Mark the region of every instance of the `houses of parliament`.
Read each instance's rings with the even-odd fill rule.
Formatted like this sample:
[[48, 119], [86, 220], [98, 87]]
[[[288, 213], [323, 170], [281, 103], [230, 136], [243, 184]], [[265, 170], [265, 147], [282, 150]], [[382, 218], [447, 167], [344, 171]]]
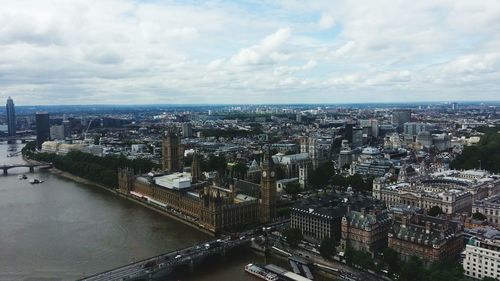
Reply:
[[214, 233], [237, 230], [272, 221], [276, 216], [276, 176], [275, 165], [269, 153], [265, 153], [261, 163], [261, 181], [259, 190], [252, 192], [237, 187], [232, 179], [226, 184], [217, 184], [213, 181], [205, 180], [201, 172], [198, 155], [194, 153], [190, 172], [183, 172], [182, 158], [184, 150], [179, 136], [174, 131], [170, 130], [162, 139], [163, 173], [150, 173], [146, 175], [135, 175], [131, 169], [122, 169], [118, 171], [118, 191], [128, 196], [138, 197], [175, 214], [205, 230]]

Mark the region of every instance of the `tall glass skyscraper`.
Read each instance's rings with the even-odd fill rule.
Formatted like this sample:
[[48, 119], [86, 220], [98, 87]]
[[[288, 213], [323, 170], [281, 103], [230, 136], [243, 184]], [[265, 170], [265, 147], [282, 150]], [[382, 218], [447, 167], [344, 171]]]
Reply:
[[42, 144], [42, 143], [49, 140], [50, 138], [50, 123], [49, 114], [46, 112], [36, 112], [36, 128], [37, 138], [36, 136], [37, 144], [37, 148], [41, 150]]
[[13, 101], [11, 97], [8, 97], [6, 105], [7, 120], [8, 130], [8, 135], [11, 136], [15, 136], [16, 134], [16, 123], [15, 110], [15, 106]]

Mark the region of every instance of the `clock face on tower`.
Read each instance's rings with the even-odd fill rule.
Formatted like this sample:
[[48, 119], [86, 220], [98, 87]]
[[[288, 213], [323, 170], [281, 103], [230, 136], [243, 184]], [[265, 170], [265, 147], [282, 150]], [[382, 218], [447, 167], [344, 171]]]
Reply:
[[263, 177], [266, 177], [267, 174], [266, 171], [262, 171], [264, 172], [262, 173]]

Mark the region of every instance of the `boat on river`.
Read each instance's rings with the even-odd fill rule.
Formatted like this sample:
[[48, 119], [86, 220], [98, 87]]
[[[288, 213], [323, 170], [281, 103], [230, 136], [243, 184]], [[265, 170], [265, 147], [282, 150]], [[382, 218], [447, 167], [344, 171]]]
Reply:
[[31, 179], [29, 182], [32, 184], [36, 184], [43, 183], [43, 180], [41, 180], [34, 178], [35, 179]]

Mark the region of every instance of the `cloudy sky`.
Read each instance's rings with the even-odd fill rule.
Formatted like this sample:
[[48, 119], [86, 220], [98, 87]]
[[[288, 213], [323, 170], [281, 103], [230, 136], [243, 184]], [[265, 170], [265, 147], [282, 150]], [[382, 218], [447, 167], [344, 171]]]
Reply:
[[322, 103], [415, 101], [500, 100], [500, 0], [437, 0], [399, 1], [395, 0], [317, 1], [290, 0], [260, 1], [194, 1], [60, 0], [34, 1], [2, 1], [0, 12], [0, 99], [12, 96], [17, 105], [56, 104], [257, 103]]

